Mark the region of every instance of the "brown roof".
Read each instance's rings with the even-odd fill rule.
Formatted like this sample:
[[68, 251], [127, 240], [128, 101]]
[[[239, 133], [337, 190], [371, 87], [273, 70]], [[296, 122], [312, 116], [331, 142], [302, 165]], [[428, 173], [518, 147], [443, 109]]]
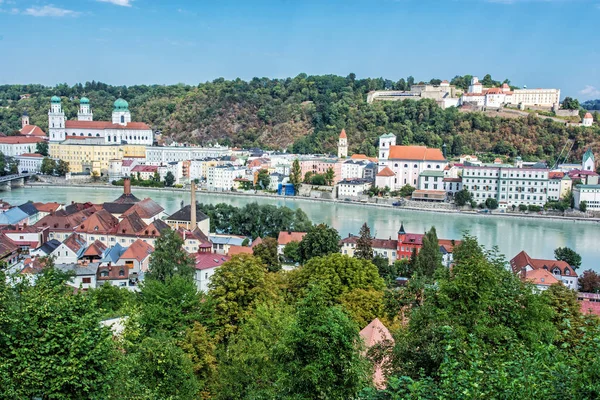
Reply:
[[383, 248], [384, 249], [394, 249], [394, 251], [397, 247], [397, 240], [387, 239], [379, 239], [376, 238], [372, 239], [372, 248], [377, 249]]
[[42, 129], [35, 125], [26, 125], [19, 131], [23, 135], [30, 136], [45, 137], [46, 135], [44, 131]]
[[148, 219], [156, 216], [160, 214], [165, 209], [153, 200], [149, 198], [145, 198], [145, 199], [135, 204], [130, 208], [123, 213], [122, 216], [130, 215], [131, 214], [136, 213], [143, 219]]
[[42, 158], [44, 157], [40, 154], [34, 153], [22, 153], [24, 154], [20, 154], [19, 157], [29, 157]]
[[124, 125], [115, 124], [110, 121], [89, 121], [67, 120], [65, 123], [65, 127], [68, 129], [116, 129], [139, 130], [148, 130], [152, 129], [146, 124], [141, 122], [131, 122]]
[[53, 214], [49, 214], [37, 222], [34, 226], [39, 228], [48, 227], [53, 231], [66, 230], [72, 231], [76, 228], [96, 211], [92, 208], [88, 208], [68, 215], [65, 214], [66, 210], [60, 210]]
[[251, 243], [250, 247], [254, 248], [256, 246], [259, 244], [262, 244], [263, 241], [262, 238], [258, 237]]
[[113, 215], [106, 210], [102, 209], [103, 210], [98, 211], [93, 214], [88, 218], [81, 222], [76, 229], [79, 232], [83, 232], [91, 234], [96, 233], [105, 234], [110, 232], [119, 222]]
[[19, 248], [17, 244], [16, 244], [9, 238], [4, 234], [0, 234], [0, 259], [4, 259], [5, 258], [13, 253], [17, 252]]
[[281, 231], [278, 236], [278, 244], [281, 245], [285, 245], [291, 242], [301, 242], [303, 238], [306, 234], [306, 232], [293, 232]]
[[446, 161], [441, 150], [436, 148], [429, 148], [425, 146], [391, 146], [390, 148], [389, 159], [409, 160], [434, 161]]
[[165, 230], [165, 229], [170, 231], [171, 227], [163, 221], [159, 219], [156, 219], [150, 224], [145, 228], [136, 233], [137, 235], [145, 237], [157, 237], [161, 236], [161, 232]]
[[59, 203], [53, 202], [46, 203], [36, 202], [38, 203], [33, 203], [34, 207], [40, 212], [52, 212], [57, 210], [61, 206]]
[[379, 176], [388, 177], [395, 176], [395, 173], [387, 166], [376, 175]]
[[108, 247], [98, 240], [96, 240], [86, 249], [83, 255], [83, 256], [94, 257], [100, 257], [107, 248]]
[[120, 259], [135, 259], [139, 262], [141, 262], [145, 259], [150, 255], [151, 255], [154, 250], [152, 246], [140, 239], [137, 240], [129, 246], [125, 252], [121, 255]]
[[63, 244], [73, 251], [74, 253], [78, 253], [84, 246], [85, 248], [86, 243], [85, 239], [80, 235], [76, 233], [72, 233], [68, 238], [64, 240]]
[[[524, 267], [530, 266], [533, 269], [542, 269], [551, 271], [557, 267], [560, 271], [561, 275], [566, 276], [577, 277], [577, 275], [573, 269], [564, 261], [553, 260], [535, 259], [531, 258], [525, 251], [520, 251], [514, 258], [510, 260], [510, 264], [511, 268], [514, 273], [520, 273]], [[564, 272], [568, 270], [568, 274]]]
[[546, 285], [551, 286], [549, 285], [560, 283], [550, 272], [544, 269], [538, 269], [536, 270], [527, 271], [524, 279], [533, 283], [537, 285]]
[[247, 246], [242, 246], [233, 245], [229, 246], [228, 256], [232, 256], [240, 254], [248, 254], [252, 255], [253, 254], [253, 250], [252, 248]]
[[42, 142], [44, 141], [44, 139], [39, 137], [35, 137], [13, 136], [7, 136], [5, 137], [0, 137], [0, 143], [3, 144], [30, 144]]
[[341, 134], [340, 132], [339, 138], [347, 138], [347, 137], [345, 129], [342, 129]]
[[122, 217], [122, 219], [112, 231], [116, 234], [134, 235], [141, 231], [144, 231], [147, 227], [142, 218], [135, 212], [128, 215]]

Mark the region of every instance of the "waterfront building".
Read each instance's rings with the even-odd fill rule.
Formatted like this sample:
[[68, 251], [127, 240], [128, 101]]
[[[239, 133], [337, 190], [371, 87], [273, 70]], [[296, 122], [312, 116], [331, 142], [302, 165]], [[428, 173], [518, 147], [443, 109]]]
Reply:
[[376, 173], [377, 168], [377, 164], [369, 160], [365, 159], [350, 159], [345, 161], [344, 161], [341, 167], [341, 179], [367, 179], [374, 180]]
[[[570, 289], [574, 290], [578, 290], [578, 277], [573, 268], [564, 261], [539, 259], [533, 259], [524, 251], [522, 251], [509, 261], [513, 273], [520, 274], [522, 279], [527, 279], [527, 275], [530, 271], [537, 270], [544, 270], [550, 272], [552, 276], [561, 282]], [[528, 278], [532, 278], [531, 274]]]
[[237, 187], [235, 180], [237, 178], [243, 178], [246, 173], [246, 167], [239, 167], [231, 165], [218, 165], [213, 167], [208, 167], [207, 172], [207, 186], [208, 190], [217, 191], [226, 191], [231, 190]]
[[345, 179], [337, 183], [337, 198], [357, 197], [362, 195], [372, 187], [372, 181], [364, 179]]
[[347, 136], [344, 128], [342, 130], [339, 136], [338, 145], [338, 158], [347, 158], [348, 156], [348, 143]]
[[30, 137], [16, 136], [7, 136], [3, 137], [0, 137], [0, 151], [4, 156], [11, 157], [15, 157], [26, 153], [28, 154], [35, 153], [37, 148], [38, 143], [44, 142], [43, 138], [34, 136]]
[[165, 221], [171, 228], [176, 229], [183, 228], [187, 230], [193, 230], [200, 229], [200, 231], [207, 233], [209, 232], [210, 224], [210, 218], [199, 210], [196, 211], [196, 223], [194, 227], [192, 224], [191, 205], [189, 204], [184, 206], [180, 209], [166, 218]]
[[40, 154], [34, 153], [24, 153], [14, 158], [18, 161], [18, 173], [33, 173], [35, 174], [40, 173], [42, 162], [44, 157]]
[[181, 146], [147, 147], [145, 153], [146, 163], [156, 165], [162, 165], [171, 162], [197, 160], [209, 158], [218, 158], [232, 155], [232, 149], [228, 147], [216, 144], [215, 146], [211, 147]]
[[141, 122], [132, 122], [127, 101], [120, 98], [115, 101], [111, 121], [93, 121], [93, 115], [89, 100], [85, 97], [81, 98], [77, 120], [67, 120], [63, 111], [60, 97], [53, 96], [48, 114], [49, 122], [49, 141], [55, 143], [76, 137], [97, 138], [99, 144], [118, 145], [123, 144], [151, 146], [154, 140], [152, 129], [146, 124]]
[[572, 189], [572, 180], [569, 175], [559, 171], [553, 171], [549, 172], [548, 193], [548, 201], [557, 201], [563, 199]]
[[586, 210], [593, 211], [600, 211], [600, 184], [589, 185], [583, 184], [579, 184], [574, 187], [573, 190], [574, 203], [575, 209], [580, 209], [581, 202], [585, 202], [586, 206]]
[[344, 160], [335, 158], [317, 157], [310, 157], [305, 158], [301, 158], [299, 162], [301, 169], [301, 173], [303, 178], [309, 172], [314, 175], [319, 174], [325, 174], [330, 168], [334, 171], [334, 176], [333, 183], [339, 182], [342, 178], [342, 167]]
[[[390, 133], [380, 136], [379, 141], [378, 174], [376, 178], [376, 187], [383, 187], [388, 186], [392, 190], [398, 190], [406, 184], [417, 187], [419, 175], [427, 170], [443, 172], [447, 165], [447, 161], [440, 149], [429, 148], [425, 146], [402, 146], [396, 145], [396, 136]], [[385, 173], [380, 176], [383, 171]]]

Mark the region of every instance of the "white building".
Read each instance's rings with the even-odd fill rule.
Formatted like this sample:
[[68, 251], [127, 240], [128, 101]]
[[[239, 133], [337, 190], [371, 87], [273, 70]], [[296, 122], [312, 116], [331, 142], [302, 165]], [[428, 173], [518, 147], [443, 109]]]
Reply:
[[593, 124], [593, 117], [591, 113], [587, 112], [584, 117], [582, 121], [582, 126], [589, 127], [591, 127]]
[[86, 241], [84, 237], [76, 233], [73, 233], [65, 239], [50, 255], [55, 258], [55, 264], [70, 264], [77, 263], [77, 260], [82, 256], [84, 252], [87, 247]]
[[478, 203], [484, 203], [489, 197], [497, 200], [500, 208], [517, 207], [522, 204], [527, 205], [534, 205], [542, 207], [548, 200], [549, 169], [519, 168], [499, 166], [464, 166], [462, 176], [463, 186], [472, 193], [474, 200]]
[[80, 265], [75, 263], [63, 264], [55, 264], [55, 268], [63, 272], [73, 273], [73, 277], [66, 283], [75, 288], [80, 288], [84, 291], [91, 289], [95, 289], [97, 286], [97, 274], [99, 263], [91, 263]]
[[372, 181], [364, 179], [346, 179], [341, 181], [337, 185], [337, 197], [340, 198], [357, 197], [363, 195], [365, 191], [368, 191], [372, 185]]
[[600, 185], [583, 185], [579, 184], [581, 185], [577, 185], [573, 188], [574, 204], [575, 208], [579, 210], [581, 202], [586, 202], [586, 209], [590, 211], [596, 211], [600, 210]]
[[146, 162], [153, 165], [165, 164], [171, 162], [195, 160], [199, 160], [207, 158], [217, 158], [231, 155], [232, 151], [229, 147], [217, 145], [210, 147], [180, 147], [172, 146], [158, 147], [158, 146], [146, 148]]
[[147, 124], [140, 122], [132, 122], [127, 101], [120, 98], [115, 101], [112, 116], [112, 121], [93, 121], [93, 116], [88, 99], [84, 97], [80, 100], [80, 106], [77, 120], [67, 120], [62, 109], [61, 100], [58, 96], [53, 96], [51, 100], [51, 106], [48, 113], [49, 123], [49, 138], [51, 142], [61, 142], [69, 138], [76, 137], [99, 138], [103, 144], [134, 144], [152, 146], [154, 139], [153, 132]]
[[44, 142], [44, 138], [38, 137], [7, 136], [5, 136], [7, 137], [0, 137], [0, 151], [6, 156], [11, 157], [15, 157], [24, 154], [36, 153], [37, 143]]
[[341, 179], [359, 179], [368, 178], [367, 174], [365, 170], [370, 166], [372, 162], [368, 160], [362, 159], [351, 159], [344, 162], [341, 167]]
[[245, 168], [225, 165], [219, 165], [217, 166], [209, 167], [207, 173], [207, 187], [209, 190], [220, 191], [225, 191], [230, 190], [235, 187], [234, 179], [244, 177], [245, 173]]
[[444, 190], [444, 172], [435, 170], [427, 170], [422, 172], [419, 176], [418, 184], [417, 188], [420, 190]]
[[469, 104], [481, 107], [499, 108], [506, 104], [512, 104], [526, 106], [552, 107], [558, 105], [560, 101], [560, 89], [517, 89], [511, 91], [510, 86], [505, 83], [499, 88], [484, 88], [477, 77], [473, 77], [468, 90], [461, 98], [460, 104]]
[[14, 158], [18, 161], [18, 173], [39, 173], [41, 168], [43, 158], [44, 158], [41, 154], [33, 153], [24, 153]]
[[[379, 139], [379, 152], [378, 173], [376, 179], [376, 186], [379, 187], [389, 186], [391, 190], [397, 190], [407, 184], [416, 187], [418, 184], [418, 179], [420, 174], [427, 170], [439, 171], [443, 171], [447, 165], [447, 161], [440, 149], [428, 148], [424, 146], [396, 146], [396, 136], [392, 134], [384, 134]], [[392, 178], [386, 170], [386, 176], [379, 176], [387, 167], [393, 174]]]

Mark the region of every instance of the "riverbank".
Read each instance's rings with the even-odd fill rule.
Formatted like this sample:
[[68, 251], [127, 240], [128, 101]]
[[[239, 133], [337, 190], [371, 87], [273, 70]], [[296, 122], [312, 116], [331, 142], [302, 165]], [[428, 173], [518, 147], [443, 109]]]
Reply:
[[[402, 206], [395, 206], [388, 204], [373, 202], [367, 202], [347, 201], [335, 199], [325, 199], [291, 196], [283, 196], [271, 194], [239, 192], [212, 192], [205, 190], [200, 190], [199, 193], [228, 196], [259, 198], [269, 198], [269, 199], [327, 203], [342, 204], [350, 206], [363, 206], [389, 209], [406, 210], [426, 213], [449, 214], [456, 215], [475, 216], [483, 218], [492, 218], [497, 217], [508, 218], [575, 221], [583, 222], [600, 223], [600, 218], [592, 218], [569, 216], [561, 216], [549, 215], [506, 213], [494, 212], [487, 214], [481, 214], [476, 211], [471, 211], [425, 208]], [[118, 186], [98, 184], [82, 184], [64, 185], [39, 182], [40, 183], [28, 183], [23, 187], [28, 188], [63, 188], [68, 189], [77, 188], [102, 189], [118, 191], [122, 191], [122, 187]], [[146, 191], [151, 191], [165, 193], [187, 193], [190, 189], [178, 188], [157, 188], [133, 187], [132, 190], [138, 189]]]

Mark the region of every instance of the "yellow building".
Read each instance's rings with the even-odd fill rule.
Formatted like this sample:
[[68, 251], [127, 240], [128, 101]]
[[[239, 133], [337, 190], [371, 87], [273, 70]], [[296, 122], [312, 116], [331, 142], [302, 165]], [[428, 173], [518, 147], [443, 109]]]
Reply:
[[60, 143], [49, 143], [49, 149], [50, 157], [63, 160], [69, 163], [70, 172], [75, 173], [90, 172], [105, 176], [108, 172], [109, 162], [112, 159], [122, 159], [125, 157], [136, 157], [145, 156], [145, 145], [118, 144], [112, 145], [104, 143], [103, 139], [89, 139], [68, 139]]

